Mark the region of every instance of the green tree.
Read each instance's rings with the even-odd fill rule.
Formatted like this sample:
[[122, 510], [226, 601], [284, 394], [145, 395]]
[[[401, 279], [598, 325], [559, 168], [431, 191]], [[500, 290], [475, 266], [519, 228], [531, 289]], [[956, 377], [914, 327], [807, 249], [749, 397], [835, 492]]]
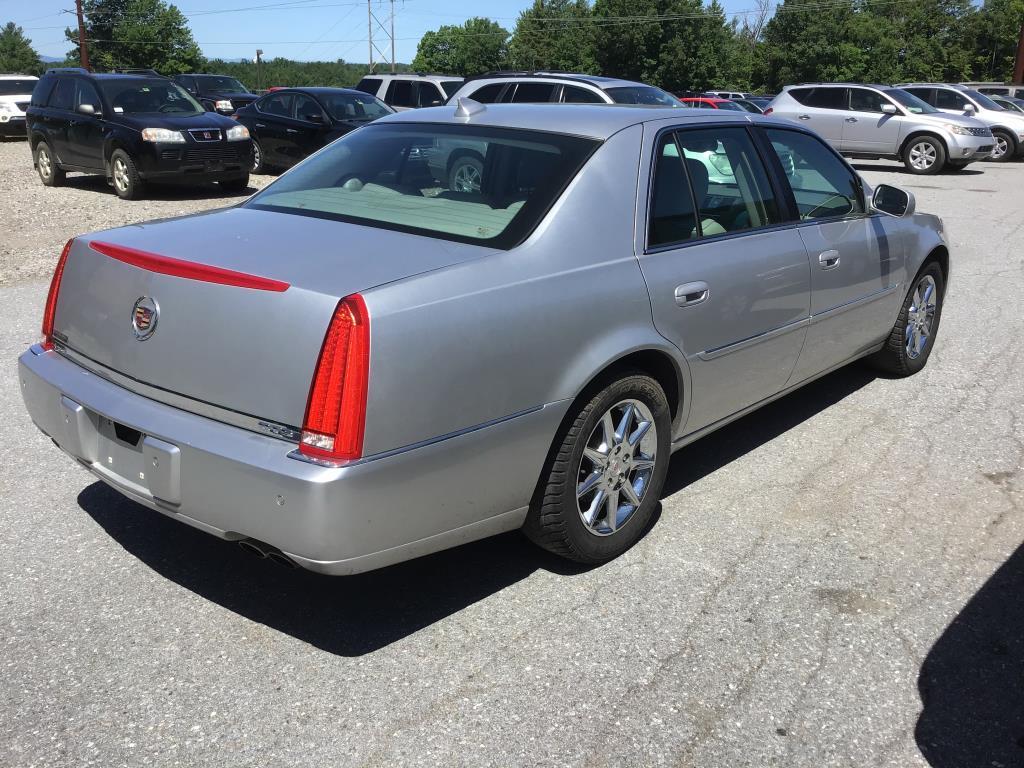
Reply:
[[969, 62], [972, 79], [1008, 82], [1012, 76], [1013, 66], [1020, 26], [1024, 23], [1024, 0], [985, 0], [982, 7], [965, 19], [964, 25], [965, 33], [970, 41]]
[[534, 0], [533, 5], [520, 13], [509, 47], [509, 58], [511, 66], [532, 70], [553, 70], [588, 73], [598, 73], [595, 45], [595, 31], [591, 9], [587, 0]]
[[42, 69], [38, 54], [31, 46], [31, 42], [24, 34], [23, 29], [12, 22], [8, 22], [0, 31], [0, 72], [5, 72], [21, 74], [38, 74]]
[[707, 89], [722, 84], [731, 74], [729, 60], [734, 48], [734, 36], [731, 26], [726, 24], [724, 11], [718, 0], [714, 0], [706, 7], [698, 0], [595, 0], [594, 11], [596, 22], [596, 54], [602, 73], [657, 85], [671, 91]]
[[508, 54], [508, 31], [495, 22], [483, 18], [473, 17], [460, 26], [446, 25], [435, 31], [427, 31], [420, 40], [412, 66], [415, 71], [426, 71], [465, 76], [476, 74], [501, 68], [505, 64]]
[[[88, 42], [90, 65], [100, 71], [118, 68], [151, 68], [165, 75], [194, 71], [201, 66], [204, 58], [193, 38], [185, 17], [177, 7], [158, 0], [85, 0], [83, 6], [86, 18], [86, 38]], [[76, 46], [69, 54], [69, 59], [79, 61], [77, 29], [66, 29], [65, 36]]]

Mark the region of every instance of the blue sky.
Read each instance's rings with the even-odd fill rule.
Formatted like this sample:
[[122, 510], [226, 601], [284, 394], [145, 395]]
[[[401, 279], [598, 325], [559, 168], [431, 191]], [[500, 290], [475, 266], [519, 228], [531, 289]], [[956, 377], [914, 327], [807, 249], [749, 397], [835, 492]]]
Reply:
[[[256, 48], [263, 48], [265, 58], [280, 56], [304, 60], [334, 60], [340, 57], [348, 61], [367, 62], [367, 0], [279, 0], [276, 8], [252, 9], [256, 6], [272, 6], [276, 0], [181, 0], [175, 3], [189, 18], [194, 36], [207, 57], [236, 58], [253, 56]], [[396, 59], [410, 62], [421, 34], [444, 24], [458, 24], [473, 15], [488, 16], [511, 30], [520, 11], [532, 4], [527, 0], [395, 0]], [[74, 15], [62, 11], [74, 8], [74, 0], [0, 0], [0, 24], [13, 21], [22, 26], [40, 55], [61, 56], [69, 49], [61, 34], [65, 25], [74, 26]], [[389, 11], [388, 0], [372, 0], [374, 12], [385, 24]], [[752, 0], [725, 0], [726, 11], [736, 11], [753, 6]]]

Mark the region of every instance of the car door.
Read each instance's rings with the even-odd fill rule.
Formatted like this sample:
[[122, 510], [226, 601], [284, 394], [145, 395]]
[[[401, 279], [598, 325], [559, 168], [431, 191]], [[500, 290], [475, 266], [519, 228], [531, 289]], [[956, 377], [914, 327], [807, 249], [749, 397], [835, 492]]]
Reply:
[[295, 93], [292, 106], [293, 118], [285, 128], [285, 135], [282, 152], [291, 159], [291, 164], [297, 163], [323, 146], [324, 138], [330, 129], [330, 121], [319, 102], [309, 94]]
[[748, 128], [734, 125], [717, 127], [677, 127], [645, 138], [645, 156], [650, 157], [646, 217], [646, 232], [639, 232], [637, 246], [641, 267], [650, 291], [654, 322], [659, 331], [684, 353], [690, 373], [691, 404], [684, 432], [695, 432], [780, 391], [789, 378], [804, 341], [811, 302], [807, 252], [793, 222], [786, 223], [775, 184], [771, 183]]
[[68, 142], [68, 130], [73, 114], [73, 110], [75, 90], [75, 78], [65, 77], [58, 78], [57, 83], [49, 97], [42, 121], [43, 129], [49, 143], [58, 160], [63, 163], [71, 163], [71, 152]]
[[[868, 88], [850, 87], [849, 92], [849, 105], [843, 121], [841, 150], [845, 152], [857, 153], [861, 152], [868, 153], [894, 154], [898, 152], [903, 127], [904, 117], [902, 110], [881, 93]], [[882, 111], [885, 104], [897, 109], [897, 114], [888, 114]]]
[[[103, 169], [104, 118], [102, 106], [99, 95], [92, 83], [81, 78], [75, 78], [75, 89], [73, 105], [73, 113], [69, 118], [67, 130], [67, 155], [65, 162], [78, 166], [94, 169]], [[79, 110], [82, 105], [92, 106], [93, 114], [85, 114]]]
[[253, 124], [255, 131], [255, 139], [259, 142], [265, 162], [272, 165], [284, 165], [290, 163], [283, 151], [287, 139], [286, 129], [291, 118], [294, 93], [289, 91], [278, 91], [263, 97], [256, 103], [257, 115]]
[[844, 87], [819, 87], [793, 89], [789, 92], [804, 108], [791, 117], [806, 127], [812, 129], [838, 149], [842, 141], [844, 121], [848, 107], [848, 89]]
[[904, 237], [896, 219], [868, 213], [860, 181], [852, 169], [833, 151], [815, 136], [794, 129], [762, 128], [771, 148], [790, 169], [786, 174], [800, 221], [797, 229], [810, 257], [811, 288], [810, 317], [807, 338], [790, 383], [796, 383], [844, 362], [883, 339], [894, 323], [900, 296], [898, 289], [904, 270]]

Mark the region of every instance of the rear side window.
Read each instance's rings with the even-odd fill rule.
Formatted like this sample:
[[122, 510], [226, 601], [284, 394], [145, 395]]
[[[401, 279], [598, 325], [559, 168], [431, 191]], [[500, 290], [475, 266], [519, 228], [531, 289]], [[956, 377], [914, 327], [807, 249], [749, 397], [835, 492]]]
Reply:
[[934, 89], [928, 88], [902, 88], [907, 92], [927, 103], [933, 106], [936, 106], [936, 102]]
[[252, 208], [334, 220], [505, 249], [512, 247], [531, 231], [600, 142], [559, 134], [469, 125], [444, 125], [401, 123], [376, 123], [352, 132], [333, 143], [307, 163], [300, 165], [244, 204]]
[[56, 86], [49, 99], [48, 106], [55, 109], [64, 110], [72, 110], [74, 94], [74, 83], [72, 79], [68, 78], [59, 78]]
[[[555, 84], [547, 83], [520, 82], [516, 86], [515, 91], [511, 99], [512, 103], [541, 103], [550, 101], [554, 93], [555, 88]], [[507, 93], [503, 101], [509, 101]]]
[[604, 103], [604, 100], [596, 93], [587, 89], [575, 86], [567, 85], [563, 86], [562, 102], [567, 103]]
[[860, 187], [854, 174], [821, 140], [802, 132], [771, 128], [765, 132], [782, 165], [793, 192], [801, 221], [863, 214], [864, 209], [861, 197]]
[[291, 117], [292, 112], [291, 110], [293, 94], [289, 93], [275, 93], [265, 97], [257, 102], [256, 106], [258, 110], [266, 114], [282, 117]]
[[392, 80], [388, 87], [385, 103], [397, 107], [407, 107], [411, 108], [416, 106], [413, 91], [413, 82], [406, 80]]
[[356, 89], [372, 95], [377, 95], [380, 86], [382, 81], [380, 78], [362, 78], [355, 87]]
[[711, 237], [781, 223], [782, 219], [767, 173], [748, 133], [742, 128], [679, 130], [674, 137], [670, 134], [662, 139], [657, 153], [649, 229], [649, 246], [657, 246], [680, 242], [698, 237]]
[[831, 109], [847, 109], [848, 101], [848, 88], [830, 88], [816, 87], [810, 89], [803, 98], [802, 103], [807, 106], [818, 108]]
[[504, 83], [494, 83], [482, 87], [470, 93], [469, 98], [480, 103], [494, 103], [498, 98], [504, 86]]
[[42, 106], [46, 104], [56, 82], [55, 78], [46, 79], [44, 78], [37, 83], [32, 91], [31, 102], [32, 106]]

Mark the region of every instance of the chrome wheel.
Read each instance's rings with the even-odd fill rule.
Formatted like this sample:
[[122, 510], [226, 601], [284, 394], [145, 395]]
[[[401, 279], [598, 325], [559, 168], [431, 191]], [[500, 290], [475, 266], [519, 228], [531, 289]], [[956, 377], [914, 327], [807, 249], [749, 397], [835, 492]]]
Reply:
[[481, 189], [481, 172], [473, 163], [465, 162], [457, 167], [453, 175], [452, 189], [457, 192], [472, 193], [479, 193]]
[[994, 159], [999, 159], [1005, 156], [1009, 148], [1009, 143], [1005, 136], [998, 134], [994, 135], [994, 147], [991, 156]]
[[586, 442], [577, 479], [576, 493], [578, 512], [587, 530], [597, 536], [606, 536], [614, 533], [628, 523], [645, 498], [655, 467], [657, 455], [657, 431], [651, 411], [645, 404], [635, 399], [627, 399], [618, 403], [605, 412]]
[[934, 165], [937, 159], [937, 155], [936, 148], [930, 142], [919, 142], [911, 146], [909, 154], [910, 163], [915, 169], [922, 170], [928, 170]]
[[252, 170], [257, 172], [260, 168], [262, 163], [262, 156], [260, 147], [258, 143], [253, 142], [253, 161]]
[[912, 302], [907, 312], [906, 341], [906, 354], [911, 359], [916, 359], [924, 352], [931, 337], [938, 299], [936, 283], [932, 275], [926, 275], [917, 283], [912, 296]]
[[48, 151], [44, 145], [39, 148], [37, 155], [37, 160], [40, 176], [44, 179], [49, 179], [52, 171], [52, 163]]
[[127, 191], [129, 187], [129, 177], [127, 165], [122, 158], [118, 157], [113, 160], [113, 180], [117, 190], [123, 193]]

